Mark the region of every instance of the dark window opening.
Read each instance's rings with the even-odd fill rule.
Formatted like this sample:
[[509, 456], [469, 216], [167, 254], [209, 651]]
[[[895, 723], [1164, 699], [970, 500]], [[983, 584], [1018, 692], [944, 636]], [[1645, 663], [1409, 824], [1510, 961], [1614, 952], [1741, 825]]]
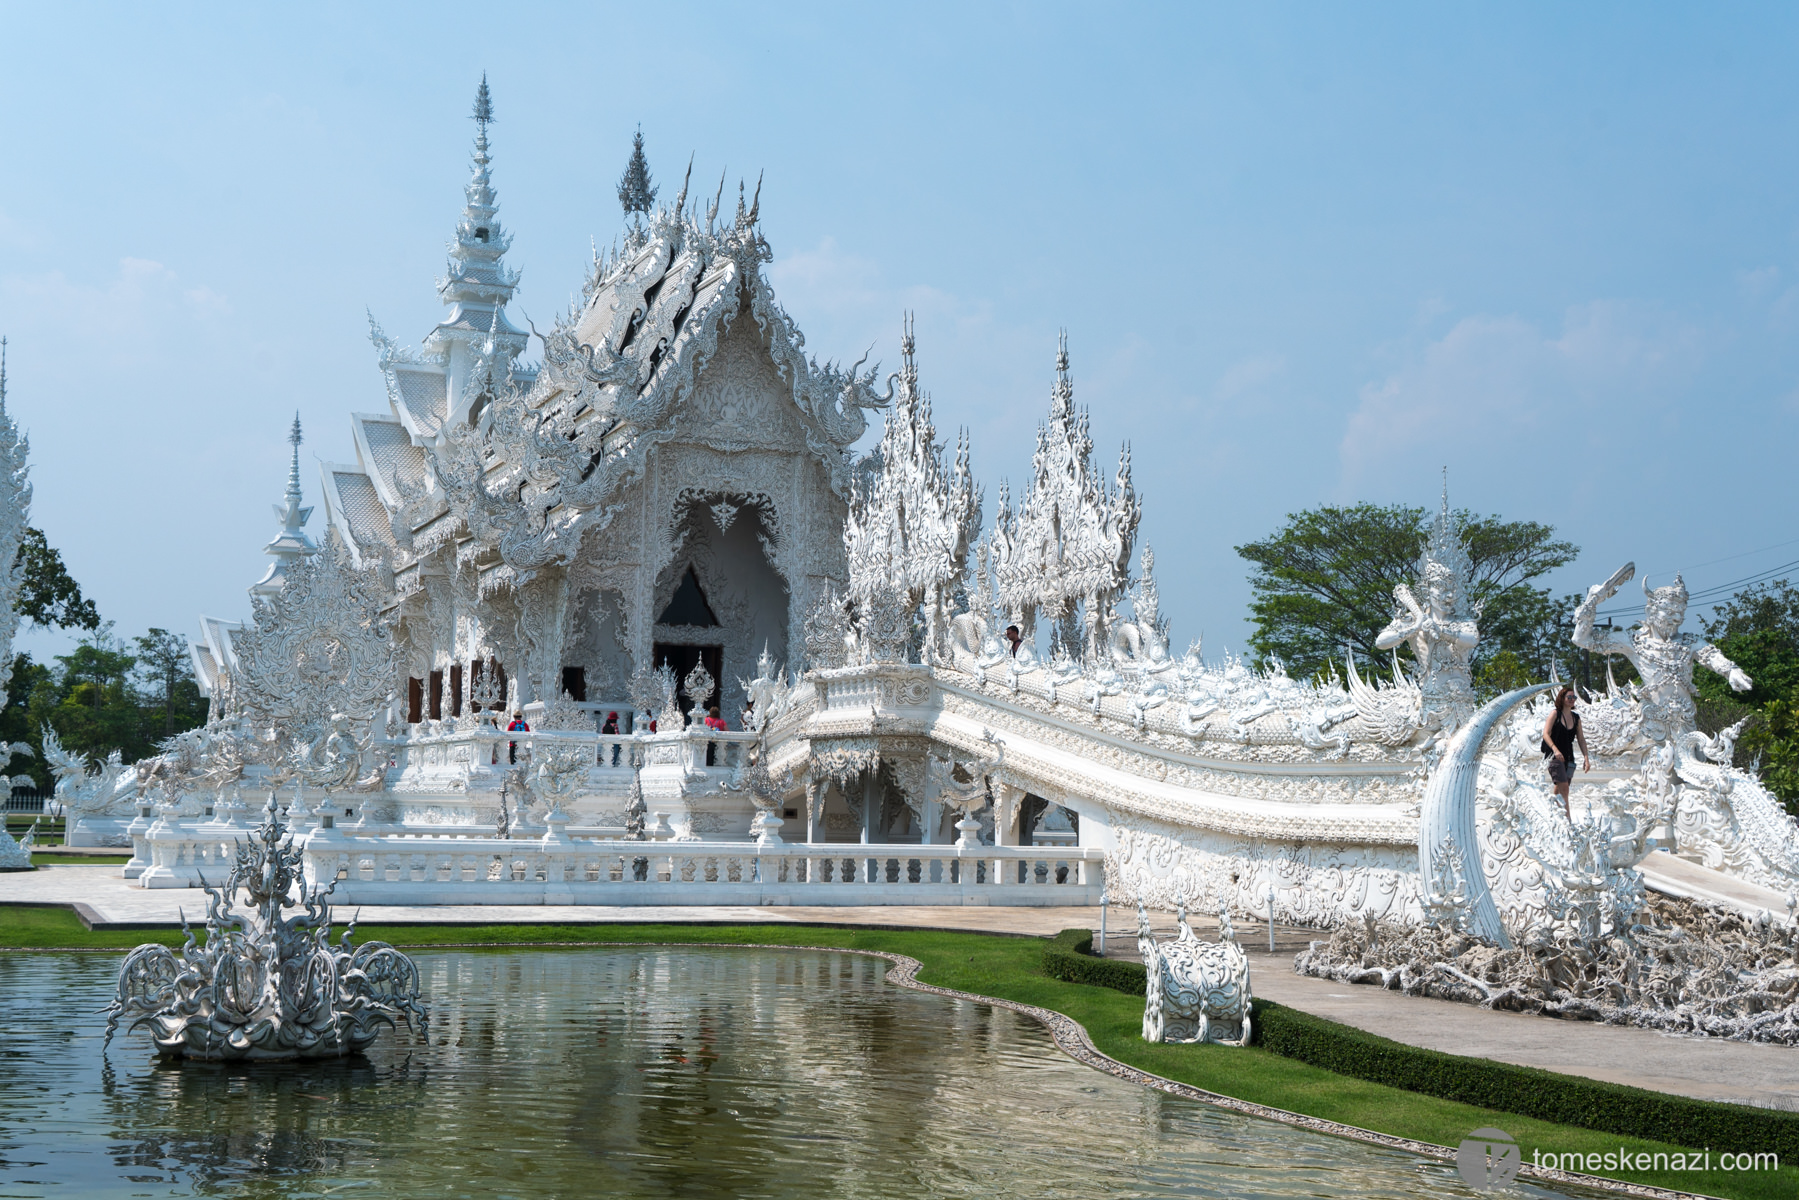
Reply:
[[693, 568], [690, 564], [683, 578], [667, 606], [657, 618], [655, 623], [667, 626], [715, 627], [720, 625], [701, 588]]
[[441, 720], [443, 715], [443, 707], [444, 679], [442, 670], [433, 670], [429, 676], [429, 713], [431, 721]]
[[475, 231], [475, 235], [476, 239], [484, 243], [489, 240], [489, 230], [485, 227], [478, 227]]
[[463, 672], [462, 664], [458, 663], [451, 666], [450, 671], [450, 714], [453, 718], [462, 716]]
[[562, 668], [562, 691], [576, 702], [585, 702], [587, 699], [584, 667], [577, 666]]
[[423, 718], [423, 681], [417, 678], [409, 678], [407, 682], [407, 721], [412, 724], [418, 724]]

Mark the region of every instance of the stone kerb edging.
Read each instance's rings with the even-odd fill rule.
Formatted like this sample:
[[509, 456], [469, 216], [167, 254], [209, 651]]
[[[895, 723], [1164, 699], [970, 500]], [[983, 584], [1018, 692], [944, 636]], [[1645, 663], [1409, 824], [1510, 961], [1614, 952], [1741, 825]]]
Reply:
[[[875, 950], [791, 944], [623, 941], [619, 942], [445, 943], [408, 948], [413, 950], [595, 948], [816, 950], [877, 958], [892, 964], [886, 980], [908, 989], [1008, 1010], [1034, 1019], [1047, 1028], [1057, 1048], [1081, 1064], [1128, 1082], [1225, 1110], [1454, 1164], [1457, 1148], [1405, 1138], [1247, 1101], [1162, 1077], [1118, 1061], [1095, 1048], [1083, 1025], [1062, 1013], [1021, 1002], [922, 983], [915, 977], [924, 964], [904, 954]], [[1665, 1189], [1625, 1181], [1540, 1167], [1524, 1162], [1519, 1176], [1597, 1189], [1653, 1200], [1717, 1200], [1705, 1194]], [[44, 952], [99, 948], [6, 947], [23, 951]], [[122, 953], [110, 947], [103, 952]]]

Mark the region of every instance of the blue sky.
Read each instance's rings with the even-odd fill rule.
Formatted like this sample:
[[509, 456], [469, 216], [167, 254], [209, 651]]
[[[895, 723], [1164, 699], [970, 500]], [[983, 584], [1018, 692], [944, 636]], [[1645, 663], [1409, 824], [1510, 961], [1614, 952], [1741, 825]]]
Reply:
[[991, 505], [1002, 476], [1020, 486], [1049, 393], [1057, 328], [1068, 328], [1075, 383], [1107, 465], [1129, 438], [1175, 639], [1205, 634], [1209, 656], [1243, 645], [1248, 588], [1233, 546], [1273, 531], [1288, 512], [1330, 501], [1433, 503], [1444, 465], [1455, 504], [1551, 523], [1584, 549], [1557, 588], [1584, 588], [1628, 558], [1660, 578], [1682, 567], [1696, 589], [1799, 559], [1791, 466], [1799, 418], [1799, 204], [1794, 59], [1799, 13], [1789, 7], [1561, 6], [510, 6], [94, 7], [0, 4], [0, 102], [9, 120], [0, 190], [0, 331], [10, 339], [11, 410], [32, 433], [37, 520], [121, 634], [245, 614], [286, 472], [286, 423], [301, 411], [308, 501], [316, 504], [316, 459], [353, 459], [345, 413], [384, 407], [363, 311], [414, 344], [442, 311], [433, 292], [468, 171], [471, 93], [485, 70], [495, 94], [495, 176], [524, 281], [517, 306], [542, 325], [580, 286], [591, 239], [607, 244], [622, 224], [613, 188], [640, 123], [656, 180], [673, 190], [691, 153], [696, 182], [765, 174], [762, 209], [777, 291], [820, 357], [896, 359], [901, 312], [916, 310], [921, 371], [945, 435], [967, 424]]

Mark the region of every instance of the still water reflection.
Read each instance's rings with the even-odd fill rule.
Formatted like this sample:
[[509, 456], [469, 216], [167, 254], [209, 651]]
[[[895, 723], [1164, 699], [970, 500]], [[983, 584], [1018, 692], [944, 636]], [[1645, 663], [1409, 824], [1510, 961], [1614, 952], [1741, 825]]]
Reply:
[[434, 1011], [431, 1045], [384, 1037], [363, 1061], [244, 1069], [201, 1064], [158, 1066], [141, 1034], [99, 1051], [117, 960], [111, 955], [0, 955], [0, 993], [14, 1033], [0, 1050], [0, 1196], [469, 1197], [1264, 1197], [1473, 1195], [1441, 1164], [1217, 1111], [1111, 1079], [1061, 1056], [1038, 1025], [1020, 1016], [886, 985], [884, 962], [828, 952], [646, 948], [417, 955]]

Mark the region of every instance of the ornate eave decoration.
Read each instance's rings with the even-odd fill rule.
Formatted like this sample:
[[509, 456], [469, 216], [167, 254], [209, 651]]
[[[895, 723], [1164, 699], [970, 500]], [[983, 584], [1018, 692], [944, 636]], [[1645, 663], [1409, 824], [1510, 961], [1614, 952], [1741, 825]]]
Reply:
[[348, 714], [356, 721], [365, 723], [396, 685], [397, 655], [376, 570], [356, 570], [340, 537], [333, 529], [319, 555], [295, 563], [282, 590], [271, 598], [254, 597], [254, 626], [233, 637], [239, 666], [233, 678], [235, 701], [254, 724], [314, 727], [334, 713]]
[[836, 493], [847, 496], [851, 478], [846, 452], [867, 430], [863, 409], [884, 407], [892, 397], [874, 392], [874, 372], [811, 361], [803, 353], [804, 338], [775, 300], [760, 266], [771, 257], [757, 225], [758, 206], [740, 203], [735, 221], [721, 226], [715, 199], [703, 222], [688, 206], [686, 186], [672, 208], [657, 209], [621, 253], [596, 259], [583, 302], [544, 337], [544, 365], [529, 387], [499, 379], [476, 427], [451, 425], [428, 453], [453, 510], [477, 539], [496, 548], [506, 564], [522, 575], [569, 559], [587, 529], [609, 525], [622, 489], [643, 476], [651, 449], [675, 435], [678, 412], [734, 322], [744, 313], [753, 318], [794, 405], [809, 448], [827, 470]]
[[981, 490], [972, 478], [966, 430], [960, 435], [953, 465], [944, 464], [944, 447], [937, 443], [929, 398], [918, 391], [912, 323], [908, 317], [902, 336], [903, 367], [888, 380], [896, 397], [868, 472], [852, 489], [844, 536], [852, 599], [866, 609], [882, 605], [891, 591], [907, 614], [926, 604], [929, 652], [936, 653], [940, 636], [947, 629], [949, 595], [966, 574], [968, 551], [981, 523]]
[[998, 600], [1011, 616], [1029, 630], [1039, 612], [1056, 622], [1069, 616], [1077, 603], [1085, 605], [1086, 649], [1090, 657], [1099, 657], [1106, 614], [1128, 583], [1130, 558], [1142, 508], [1131, 482], [1129, 445], [1124, 446], [1113, 486], [1107, 487], [1094, 470], [1088, 413], [1074, 408], [1065, 334], [1060, 338], [1049, 418], [1038, 430], [1032, 481], [1020, 508], [1015, 513], [1003, 483], [992, 541]]

